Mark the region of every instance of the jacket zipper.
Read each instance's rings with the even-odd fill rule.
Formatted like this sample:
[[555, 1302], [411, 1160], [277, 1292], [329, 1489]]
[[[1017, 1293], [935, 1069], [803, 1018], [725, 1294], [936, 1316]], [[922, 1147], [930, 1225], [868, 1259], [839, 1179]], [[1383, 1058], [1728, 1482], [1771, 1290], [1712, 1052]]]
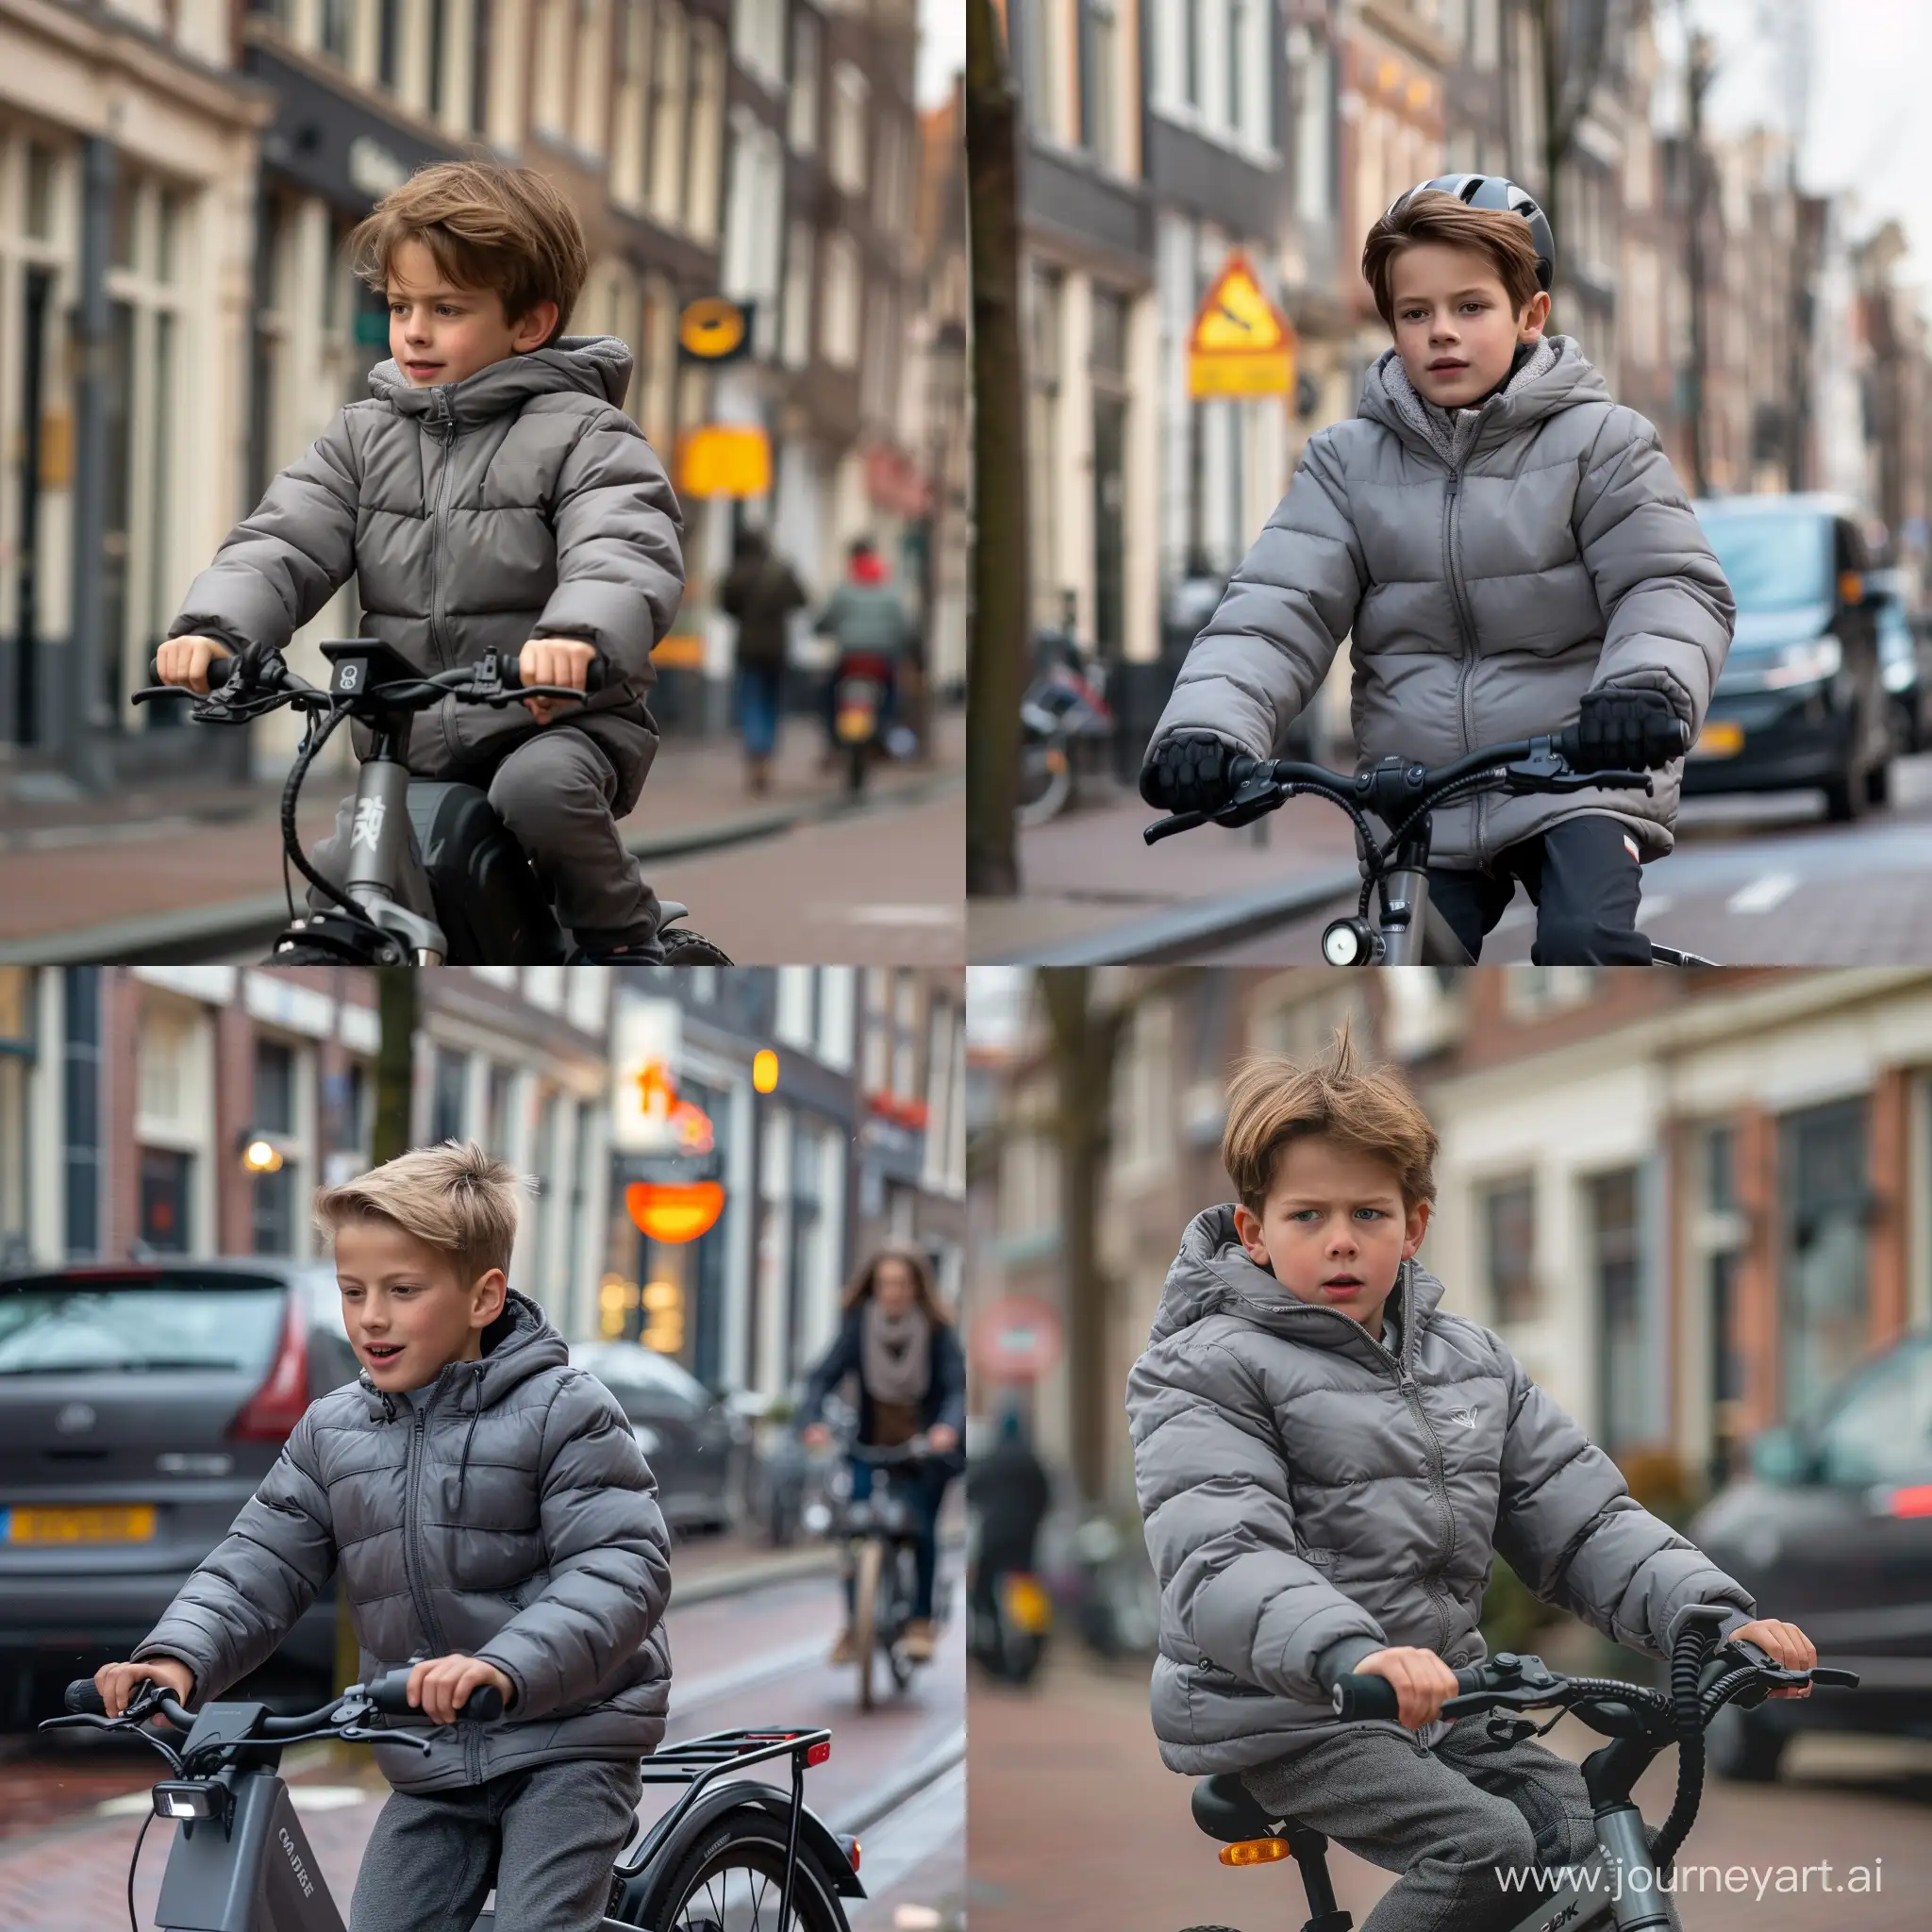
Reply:
[[[1474, 618], [1466, 607], [1466, 591], [1457, 566], [1455, 546], [1458, 525], [1459, 488], [1464, 473], [1460, 468], [1450, 470], [1445, 495], [1443, 525], [1444, 558], [1463, 655], [1458, 691], [1458, 710], [1463, 754], [1474, 750], [1472, 693], [1475, 651]], [[1479, 792], [1472, 799], [1474, 834], [1472, 843], [1474, 856], [1480, 859], [1483, 854], [1483, 819], [1486, 794]]]
[[[442, 451], [430, 518], [430, 593], [428, 622], [430, 644], [439, 670], [453, 668], [444, 661], [437, 620], [440, 581], [440, 518], [453, 459], [455, 434], [453, 409], [445, 388], [438, 391], [431, 419], [441, 424], [436, 433]], [[454, 760], [460, 752], [454, 734], [453, 705], [443, 705], [441, 724], [446, 748]]]
[[404, 1537], [405, 1566], [412, 1601], [434, 1656], [445, 1655], [447, 1647], [432, 1612], [427, 1592], [422, 1582], [425, 1567], [419, 1543], [420, 1515], [417, 1506], [417, 1491], [421, 1474], [427, 1409], [420, 1405], [414, 1410], [414, 1421], [407, 1460]]

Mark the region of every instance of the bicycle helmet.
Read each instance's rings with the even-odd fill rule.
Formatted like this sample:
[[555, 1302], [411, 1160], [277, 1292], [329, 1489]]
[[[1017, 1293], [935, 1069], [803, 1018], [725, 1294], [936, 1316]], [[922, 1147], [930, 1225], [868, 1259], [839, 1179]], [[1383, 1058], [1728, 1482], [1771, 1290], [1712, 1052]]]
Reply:
[[1436, 176], [1410, 189], [1390, 205], [1390, 215], [1412, 195], [1427, 191], [1447, 192], [1473, 208], [1512, 211], [1527, 221], [1537, 253], [1537, 270], [1540, 288], [1546, 292], [1552, 289], [1556, 256], [1553, 229], [1539, 204], [1526, 191], [1506, 177], [1474, 174]]

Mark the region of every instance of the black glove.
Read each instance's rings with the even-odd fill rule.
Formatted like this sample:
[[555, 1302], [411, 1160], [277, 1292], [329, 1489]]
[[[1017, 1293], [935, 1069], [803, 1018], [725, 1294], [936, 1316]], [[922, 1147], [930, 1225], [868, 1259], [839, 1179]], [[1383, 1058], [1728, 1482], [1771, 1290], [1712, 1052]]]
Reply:
[[1139, 783], [1140, 793], [1149, 806], [1172, 812], [1198, 811], [1212, 814], [1227, 803], [1235, 789], [1228, 775], [1230, 762], [1241, 754], [1209, 732], [1182, 732], [1164, 741], [1142, 766]]
[[1602, 688], [1587, 691], [1581, 698], [1577, 732], [1579, 751], [1574, 762], [1579, 771], [1659, 769], [1683, 754], [1685, 734], [1679, 716], [1662, 692], [1648, 689]]

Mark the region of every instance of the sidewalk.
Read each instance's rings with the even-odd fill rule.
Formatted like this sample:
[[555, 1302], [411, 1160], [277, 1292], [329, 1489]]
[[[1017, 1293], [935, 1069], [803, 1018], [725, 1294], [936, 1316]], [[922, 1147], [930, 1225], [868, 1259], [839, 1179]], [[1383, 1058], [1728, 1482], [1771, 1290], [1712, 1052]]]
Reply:
[[1354, 826], [1344, 814], [1321, 799], [1298, 797], [1256, 824], [1234, 832], [1208, 825], [1147, 847], [1141, 833], [1160, 815], [1125, 788], [1108, 795], [1090, 782], [1083, 803], [1043, 827], [1019, 832], [1020, 897], [1011, 900], [975, 899], [969, 906], [969, 957], [975, 961], [1024, 960], [1049, 947], [1143, 924], [1151, 915], [1189, 903], [1203, 904], [1352, 869], [1355, 858]]
[[[281, 904], [280, 784], [155, 786], [125, 794], [55, 804], [22, 799], [0, 774], [0, 957], [15, 957], [27, 942], [115, 924], [254, 902]], [[745, 787], [742, 756], [734, 739], [670, 740], [660, 749], [637, 808], [622, 824], [631, 849], [656, 854], [705, 849], [773, 835], [803, 820], [844, 810], [841, 779], [817, 769], [824, 736], [813, 719], [788, 720], [768, 793], [754, 797]], [[964, 761], [964, 716], [942, 712], [932, 763], [882, 768], [874, 776], [865, 811], [875, 812], [952, 778]], [[300, 827], [308, 847], [326, 834], [348, 776], [324, 773], [306, 785]]]
[[[1296, 1926], [1307, 1916], [1306, 1896], [1292, 1864], [1236, 1870], [1219, 1864], [1216, 1846], [1191, 1824], [1191, 1781], [1161, 1765], [1148, 1713], [1148, 1663], [1133, 1659], [1111, 1667], [1091, 1659], [1070, 1636], [1058, 1638], [1040, 1688], [1029, 1695], [972, 1676], [969, 1736], [969, 1903], [974, 1932], [1172, 1932], [1181, 1926]], [[1831, 1860], [1840, 1880], [1850, 1863], [1882, 1859], [1882, 1890], [1868, 1896], [1686, 1893], [1680, 1910], [1687, 1932], [1807, 1932], [1831, 1924], [1845, 1932], [1907, 1932], [1925, 1924], [1924, 1897], [1932, 1877], [1932, 1743], [1817, 1736], [1797, 1740], [1779, 1785], [1752, 1788], [1709, 1779], [1681, 1864], [1757, 1867]], [[1327, 1859], [1339, 1905], [1353, 1913], [1357, 1930], [1394, 1878], [1331, 1842]], [[1669, 1812], [1676, 1776], [1674, 1752], [1657, 1758], [1636, 1789], [1647, 1823], [1656, 1827]], [[1567, 1717], [1544, 1743], [1576, 1762], [1605, 1740]]]

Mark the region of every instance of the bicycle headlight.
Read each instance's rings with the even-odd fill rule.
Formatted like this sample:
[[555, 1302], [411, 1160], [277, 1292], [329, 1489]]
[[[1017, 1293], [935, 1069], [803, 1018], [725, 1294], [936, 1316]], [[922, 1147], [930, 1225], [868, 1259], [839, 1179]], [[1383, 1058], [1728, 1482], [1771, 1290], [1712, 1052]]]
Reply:
[[1828, 632], [1817, 638], [1779, 647], [1762, 675], [1763, 688], [1773, 690], [1824, 683], [1837, 675], [1843, 665], [1842, 644], [1837, 636]]
[[232, 1797], [224, 1786], [184, 1780], [163, 1780], [152, 1788], [153, 1815], [162, 1819], [198, 1821], [225, 1819]]

